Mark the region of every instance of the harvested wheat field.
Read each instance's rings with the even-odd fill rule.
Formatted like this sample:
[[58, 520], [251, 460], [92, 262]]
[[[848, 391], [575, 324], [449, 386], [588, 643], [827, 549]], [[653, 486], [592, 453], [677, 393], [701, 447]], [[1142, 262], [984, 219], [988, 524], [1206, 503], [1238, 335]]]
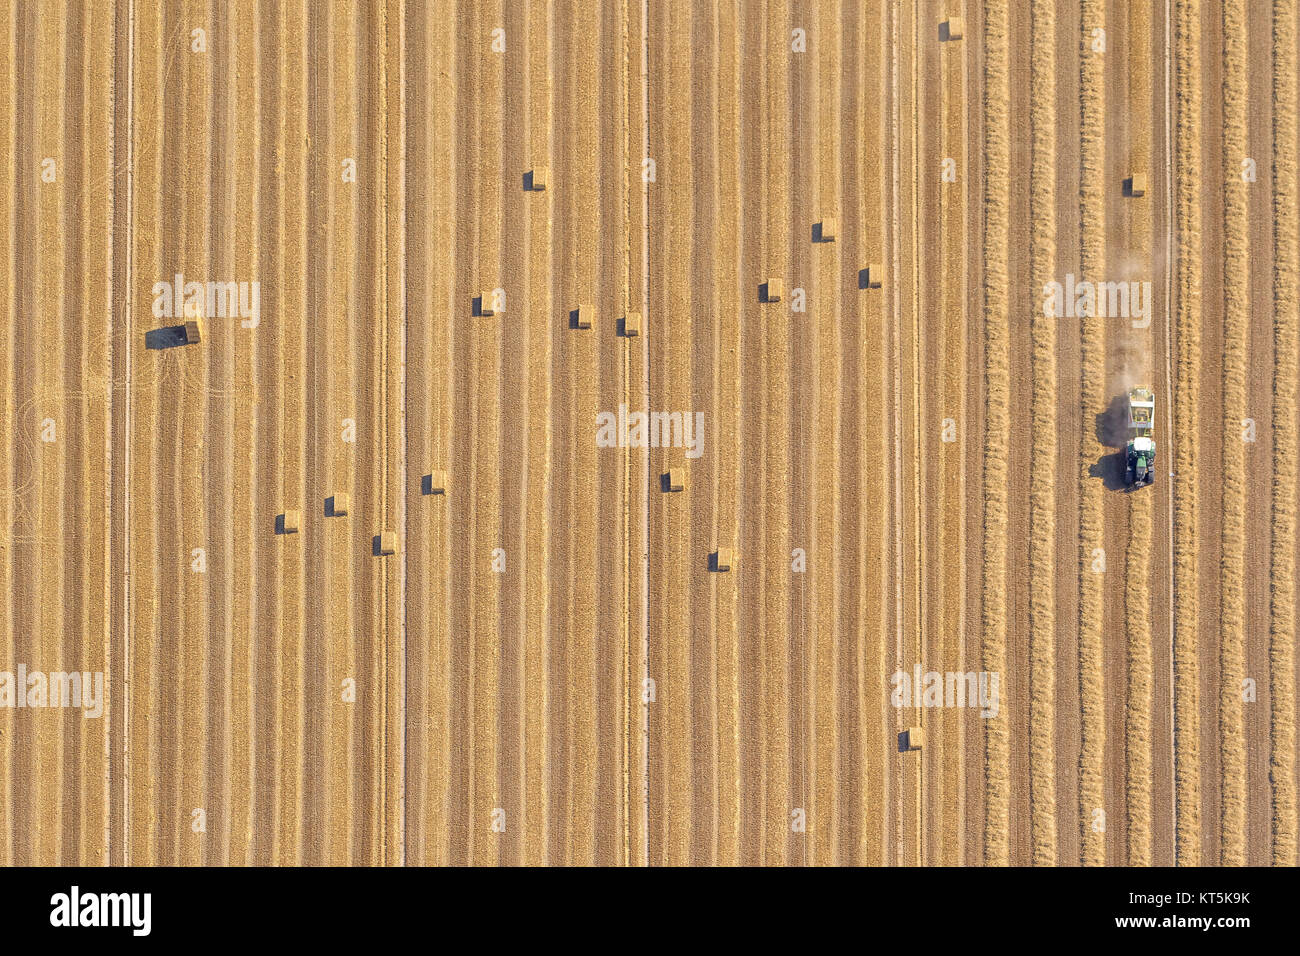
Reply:
[[[6, 245], [0, 303], [0, 863], [154, 865], [1296, 865], [1296, 601], [1300, 236], [1297, 0], [1170, 0], [769, 0], [708, 4], [674, 0], [410, 0], [26, 5], [0, 0], [0, 221]], [[1154, 393], [1152, 483], [1128, 483], [1146, 433], [1130, 425], [1130, 389]]]

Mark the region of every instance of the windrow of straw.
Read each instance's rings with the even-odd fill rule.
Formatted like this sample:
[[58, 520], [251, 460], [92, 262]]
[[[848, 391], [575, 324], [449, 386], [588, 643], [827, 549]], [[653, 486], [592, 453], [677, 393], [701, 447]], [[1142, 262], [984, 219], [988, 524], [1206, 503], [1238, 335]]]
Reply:
[[[1091, 430], [1085, 428], [1081, 443], [1080, 478], [1080, 576], [1078, 649], [1082, 736], [1079, 764], [1079, 804], [1081, 835], [1081, 862], [1086, 865], [1105, 864], [1104, 803], [1102, 779], [1105, 729], [1104, 702], [1102, 573], [1097, 572], [1095, 550], [1103, 547], [1103, 517], [1102, 488], [1088, 473], [1105, 451]], [[1106, 108], [1104, 58], [1086, 49], [1082, 52], [1080, 78], [1081, 133], [1081, 274], [1105, 275], [1105, 192], [1104, 135]], [[1081, 318], [1081, 400], [1083, 421], [1091, 421], [1105, 405], [1105, 338], [1102, 320], [1094, 315]], [[1105, 4], [1100, 0], [1084, 0], [1081, 11], [1083, 36], [1105, 23]]]
[[1273, 864], [1295, 866], [1297, 817], [1295, 782], [1295, 671], [1294, 664], [1295, 618], [1297, 453], [1296, 422], [1297, 382], [1300, 378], [1300, 304], [1294, 280], [1300, 268], [1300, 191], [1297, 187], [1297, 97], [1296, 0], [1275, 0], [1273, 18], [1273, 219], [1275, 255], [1274, 265], [1273, 482], [1272, 514], [1270, 668]]
[[[1055, 597], [1056, 457], [1051, 452], [1035, 460], [1030, 496], [1029, 566], [1035, 579], [1049, 584], [1030, 589], [1030, 787], [1032, 858], [1035, 865], [1054, 865], [1057, 861], [1056, 816], [1055, 681], [1056, 601]], [[1056, 29], [1054, 0], [1032, 0], [1031, 18], [1035, 26], [1031, 43], [1031, 100], [1032, 156], [1030, 215], [1035, 225], [1031, 250], [1032, 286], [1037, 289], [1053, 279], [1056, 268], [1055, 161], [1056, 147]], [[1056, 357], [1058, 320], [1039, 308], [1033, 311], [1031, 322], [1033, 387], [1032, 410], [1033, 433], [1053, 446], [1057, 433], [1058, 375]]]
[[1246, 475], [1245, 448], [1240, 432], [1247, 409], [1246, 379], [1249, 341], [1249, 246], [1246, 186], [1234, 171], [1242, 156], [1248, 156], [1246, 12], [1246, 0], [1225, 0], [1222, 9], [1223, 43], [1223, 140], [1225, 252], [1223, 262], [1224, 293], [1222, 483], [1219, 722], [1221, 789], [1221, 864], [1244, 865], [1246, 854], [1246, 760], [1243, 717], [1242, 680], [1245, 675], [1245, 531]]
[[1175, 19], [1175, 225], [1176, 233], [1175, 338], [1177, 354], [1173, 395], [1176, 443], [1171, 460], [1177, 483], [1174, 494], [1174, 642], [1176, 861], [1180, 866], [1200, 864], [1201, 808], [1199, 734], [1198, 605], [1196, 503], [1197, 370], [1200, 364], [1201, 280], [1201, 115], [1200, 4], [1195, 0], [1177, 0]]

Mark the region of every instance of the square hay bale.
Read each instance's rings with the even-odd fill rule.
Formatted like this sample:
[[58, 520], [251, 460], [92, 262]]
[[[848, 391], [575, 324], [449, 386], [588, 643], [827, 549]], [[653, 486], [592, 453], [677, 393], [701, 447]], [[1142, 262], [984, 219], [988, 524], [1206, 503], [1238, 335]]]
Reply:
[[719, 572], [726, 572], [730, 571], [736, 560], [734, 550], [730, 548], [718, 548], [716, 555], [716, 570]]
[[630, 312], [625, 316], [624, 323], [624, 333], [625, 337], [634, 337], [639, 335], [641, 330], [641, 313]]
[[866, 288], [880, 288], [882, 284], [884, 275], [884, 268], [882, 264], [876, 263], [870, 263], [866, 270]]
[[685, 478], [684, 469], [679, 467], [669, 468], [667, 475], [667, 490], [670, 492], [680, 492], [684, 490], [685, 484]]
[[395, 531], [391, 530], [384, 530], [377, 538], [377, 550], [379, 555], [391, 555], [395, 554], [397, 546], [397, 536]]
[[783, 281], [779, 278], [768, 278], [765, 284], [766, 289], [765, 302], [772, 303], [780, 302], [783, 294]]
[[336, 517], [348, 515], [350, 510], [350, 494], [341, 492], [337, 492], [329, 498], [330, 509], [329, 514]]
[[286, 534], [298, 533], [301, 528], [301, 512], [298, 510], [286, 510], [280, 517], [280, 527], [281, 533]]
[[920, 727], [909, 727], [905, 732], [905, 749], [911, 751], [921, 750], [924, 744], [924, 730]]
[[544, 165], [532, 167], [531, 174], [530, 186], [533, 191], [545, 191], [547, 187], [549, 176], [549, 167]]
[[960, 16], [950, 17], [947, 21], [947, 39], [951, 41], [963, 39], [964, 30], [964, 17]]
[[594, 320], [594, 306], [587, 304], [583, 304], [578, 307], [576, 323], [578, 328], [583, 329], [590, 329]]
[[825, 217], [820, 224], [820, 238], [822, 242], [833, 242], [836, 238], [838, 222], [836, 218], [832, 217]]
[[483, 290], [478, 295], [476, 300], [478, 303], [476, 315], [484, 317], [488, 317], [493, 315], [493, 294], [491, 290]]
[[1129, 179], [1129, 188], [1128, 193], [1130, 197], [1139, 198], [1143, 196], [1147, 187], [1147, 176], [1143, 173], [1133, 173]]
[[187, 344], [199, 344], [202, 340], [204, 329], [204, 321], [202, 317], [185, 320], [185, 340]]
[[428, 477], [428, 494], [446, 494], [448, 486], [447, 472], [444, 470], [434, 470]]

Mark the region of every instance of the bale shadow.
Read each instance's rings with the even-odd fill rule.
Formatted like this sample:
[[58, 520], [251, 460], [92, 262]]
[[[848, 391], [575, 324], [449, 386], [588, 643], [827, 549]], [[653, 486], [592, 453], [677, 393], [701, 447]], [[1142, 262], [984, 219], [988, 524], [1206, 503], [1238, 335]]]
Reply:
[[281, 513], [276, 516], [275, 521], [275, 534], [279, 535], [292, 534], [297, 532], [285, 529], [285, 514]]
[[940, 23], [938, 29], [938, 36], [939, 42], [948, 42], [950, 39], [950, 30], [948, 21], [945, 20]]
[[183, 346], [187, 344], [186, 326], [182, 324], [175, 326], [159, 328], [151, 330], [146, 333], [146, 349], [151, 350], [161, 350]]
[[818, 243], [829, 242], [834, 240], [824, 238], [823, 233], [823, 224], [820, 222], [816, 222], [812, 227], [812, 243]]
[[442, 494], [446, 493], [445, 489], [441, 489], [435, 490], [433, 486], [432, 473], [421, 476], [421, 490], [424, 495]]
[[328, 517], [338, 517], [345, 516], [346, 512], [339, 513], [335, 509], [335, 496], [331, 496], [325, 499], [325, 515]]
[[531, 170], [523, 174], [523, 190], [529, 192], [533, 191], [533, 173]]
[[905, 753], [909, 751], [908, 740], [908, 731], [902, 731], [897, 736], [897, 747], [899, 753]]
[[759, 303], [772, 303], [781, 301], [779, 297], [774, 299], [769, 296], [769, 284], [765, 281], [759, 285], [758, 289]]
[[568, 325], [570, 329], [579, 329], [579, 309], [573, 309], [568, 312]]

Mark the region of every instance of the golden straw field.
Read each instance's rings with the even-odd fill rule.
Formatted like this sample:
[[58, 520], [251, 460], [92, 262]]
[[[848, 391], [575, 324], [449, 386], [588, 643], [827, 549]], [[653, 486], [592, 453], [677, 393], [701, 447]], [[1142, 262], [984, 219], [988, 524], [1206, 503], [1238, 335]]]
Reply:
[[[1298, 0], [361, 0], [0, 1], [0, 865], [1296, 865], [1297, 861], [1296, 601], [1300, 242]], [[1130, 388], [1155, 393], [1153, 484], [1125, 487]]]

